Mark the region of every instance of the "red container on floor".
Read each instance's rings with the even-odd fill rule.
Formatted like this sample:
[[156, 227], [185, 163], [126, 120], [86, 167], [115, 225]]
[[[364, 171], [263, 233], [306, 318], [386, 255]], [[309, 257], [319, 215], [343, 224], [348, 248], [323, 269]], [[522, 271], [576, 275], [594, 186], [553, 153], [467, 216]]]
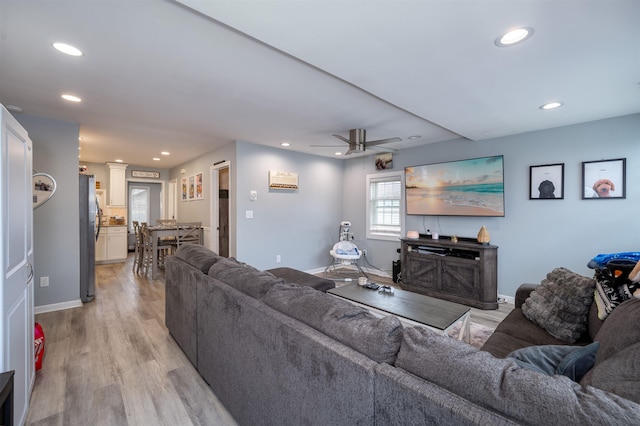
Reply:
[[39, 323], [35, 323], [35, 348], [34, 352], [35, 356], [35, 367], [36, 371], [42, 368], [42, 362], [44, 354], [45, 348], [45, 336], [42, 328]]

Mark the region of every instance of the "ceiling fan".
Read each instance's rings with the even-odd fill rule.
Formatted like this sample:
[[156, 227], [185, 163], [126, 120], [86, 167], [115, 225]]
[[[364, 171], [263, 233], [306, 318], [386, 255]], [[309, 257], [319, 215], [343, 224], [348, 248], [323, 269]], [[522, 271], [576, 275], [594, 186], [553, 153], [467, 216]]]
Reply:
[[[396, 150], [379, 146], [383, 144], [401, 141], [402, 139], [398, 137], [369, 141], [366, 140], [366, 129], [350, 129], [348, 139], [340, 135], [334, 134], [333, 136], [350, 145], [347, 151], [344, 155], [349, 155], [355, 153], [362, 153], [371, 148], [375, 150], [391, 152], [395, 152]], [[326, 145], [311, 145], [317, 147], [329, 147]], [[342, 145], [337, 146], [331, 146], [334, 147], [342, 147]]]

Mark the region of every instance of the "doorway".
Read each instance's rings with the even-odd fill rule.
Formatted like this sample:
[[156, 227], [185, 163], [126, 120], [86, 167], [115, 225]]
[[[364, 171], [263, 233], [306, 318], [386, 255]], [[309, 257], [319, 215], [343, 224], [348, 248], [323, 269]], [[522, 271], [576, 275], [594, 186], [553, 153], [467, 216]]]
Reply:
[[230, 172], [230, 162], [226, 161], [211, 167], [211, 211], [212, 249], [221, 256], [226, 257], [230, 257], [230, 189], [231, 185]]
[[157, 219], [162, 219], [162, 183], [129, 181], [127, 191], [128, 200], [127, 201], [128, 213], [128, 247], [130, 251], [135, 248], [135, 236], [133, 232], [133, 221], [145, 222], [151, 225], [155, 224]]

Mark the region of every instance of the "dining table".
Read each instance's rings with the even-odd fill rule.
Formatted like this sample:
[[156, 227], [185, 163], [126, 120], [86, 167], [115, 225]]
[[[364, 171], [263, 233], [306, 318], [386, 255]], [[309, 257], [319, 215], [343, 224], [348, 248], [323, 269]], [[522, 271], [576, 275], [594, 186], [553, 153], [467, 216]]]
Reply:
[[[152, 279], [157, 279], [159, 275], [158, 258], [158, 242], [160, 238], [164, 238], [177, 237], [178, 233], [178, 225], [154, 225], [148, 227], [151, 236], [152, 244]], [[201, 226], [198, 233], [199, 239], [198, 244], [202, 244], [203, 238], [203, 231]], [[180, 229], [180, 232], [187, 234], [190, 230]]]

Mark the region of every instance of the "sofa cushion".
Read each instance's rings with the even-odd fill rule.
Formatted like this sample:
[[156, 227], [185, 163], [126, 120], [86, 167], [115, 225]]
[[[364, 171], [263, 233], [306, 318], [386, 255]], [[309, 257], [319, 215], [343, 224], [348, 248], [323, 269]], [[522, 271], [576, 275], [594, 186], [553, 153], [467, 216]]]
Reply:
[[626, 301], [619, 305], [607, 318], [598, 332], [594, 340], [599, 341], [601, 346], [596, 359], [596, 365], [604, 361], [613, 355], [632, 345], [640, 342], [640, 327], [638, 323], [640, 319], [640, 299], [634, 298]]
[[526, 300], [522, 307], [523, 314], [529, 319], [543, 328], [551, 335], [567, 343], [575, 343], [587, 329], [587, 318], [590, 306], [592, 304], [595, 285], [594, 280], [572, 272], [565, 268], [557, 268], [548, 274], [541, 284]]
[[640, 403], [640, 356], [640, 328], [637, 324], [640, 317], [640, 299], [634, 298], [625, 301], [616, 307], [606, 319], [600, 328], [594, 339], [600, 343], [600, 348], [597, 354], [594, 367], [587, 373], [580, 383], [584, 386], [593, 386], [600, 389], [615, 393], [633, 401]]
[[325, 292], [330, 289], [335, 288], [335, 282], [324, 278], [312, 275], [302, 271], [286, 267], [283, 267], [266, 270], [277, 277], [284, 279], [288, 283], [293, 283], [298, 284], [301, 286], [306, 286], [311, 287], [319, 291]]
[[612, 419], [618, 424], [634, 424], [640, 421], [640, 405], [592, 387], [585, 388], [561, 375], [545, 375], [520, 367], [510, 358], [500, 359], [457, 340], [442, 336], [423, 328], [405, 328], [402, 342], [395, 366], [433, 383], [484, 407], [500, 412], [505, 416], [524, 424], [576, 424], [589, 425], [612, 424]]
[[176, 258], [177, 257], [206, 274], [209, 270], [211, 266], [219, 260], [223, 259], [225, 258], [221, 256], [201, 245], [195, 244], [184, 244], [179, 247], [175, 254]]
[[599, 363], [590, 370], [580, 383], [582, 386], [592, 386], [613, 393], [640, 404], [640, 367], [640, 342], [629, 346]]
[[267, 272], [258, 270], [250, 265], [237, 262], [233, 259], [222, 259], [217, 262], [209, 269], [208, 274], [246, 294], [257, 299], [262, 298], [273, 285], [280, 283], [284, 283], [284, 280], [273, 275]]
[[398, 318], [394, 316], [376, 317], [365, 309], [354, 305], [346, 301], [308, 287], [302, 287], [290, 284], [279, 284], [270, 289], [262, 300], [275, 309], [304, 323], [379, 362], [393, 363], [399, 349], [402, 333], [402, 326]]
[[571, 380], [579, 382], [587, 372], [593, 367], [600, 342], [594, 342], [585, 346], [555, 345], [549, 345], [533, 346], [516, 350], [507, 356], [516, 360], [519, 366], [550, 375], [559, 374], [569, 377]]

